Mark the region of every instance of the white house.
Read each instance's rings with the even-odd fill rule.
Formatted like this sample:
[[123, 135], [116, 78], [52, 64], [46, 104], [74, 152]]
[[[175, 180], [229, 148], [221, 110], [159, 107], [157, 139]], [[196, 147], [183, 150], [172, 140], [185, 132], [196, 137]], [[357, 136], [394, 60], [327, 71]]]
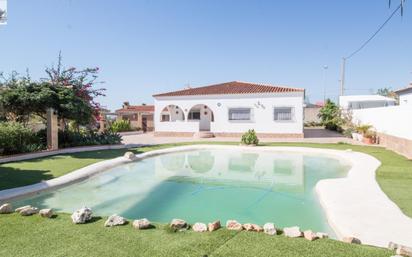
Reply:
[[340, 96], [339, 99], [339, 104], [342, 109], [347, 110], [353, 110], [362, 109], [375, 108], [380, 107], [393, 106], [396, 104], [396, 100], [392, 98], [386, 97], [379, 95], [349, 95], [345, 96]]
[[155, 101], [155, 113], [154, 117], [155, 129], [155, 135], [168, 136], [189, 136], [198, 135], [203, 133], [218, 136], [239, 136], [249, 129], [254, 129], [260, 137], [303, 137], [303, 119], [304, 89], [244, 82], [234, 81], [225, 83], [187, 89], [154, 95]]
[[395, 91], [395, 92], [399, 97], [399, 104], [402, 105], [412, 105], [412, 83], [410, 83], [408, 87]]

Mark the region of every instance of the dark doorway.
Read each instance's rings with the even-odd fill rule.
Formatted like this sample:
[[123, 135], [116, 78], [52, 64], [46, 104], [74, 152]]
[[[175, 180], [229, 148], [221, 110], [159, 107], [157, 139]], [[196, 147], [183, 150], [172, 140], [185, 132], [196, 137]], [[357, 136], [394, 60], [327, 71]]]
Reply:
[[143, 132], [147, 132], [147, 117], [143, 116], [142, 117], [142, 130]]

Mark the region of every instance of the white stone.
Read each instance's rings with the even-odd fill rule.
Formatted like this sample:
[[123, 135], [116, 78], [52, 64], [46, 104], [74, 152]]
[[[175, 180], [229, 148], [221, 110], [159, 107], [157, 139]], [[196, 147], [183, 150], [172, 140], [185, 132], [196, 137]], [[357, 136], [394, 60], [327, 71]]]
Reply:
[[129, 151], [130, 152], [126, 152], [124, 155], [124, 157], [130, 160], [132, 160], [132, 161], [137, 159], [135, 154], [134, 153]]
[[27, 208], [31, 208], [33, 206], [29, 205], [25, 205], [27, 206], [23, 206], [15, 209], [15, 212], [20, 213], [20, 211]]
[[277, 233], [276, 227], [275, 227], [274, 223], [266, 223], [265, 225], [264, 223], [263, 230], [264, 228], [264, 233], [268, 234], [269, 235], [276, 235]]
[[192, 231], [199, 232], [206, 232], [208, 229], [206, 225], [207, 224], [201, 223], [195, 223], [192, 228], [194, 230]]
[[0, 214], [8, 214], [13, 212], [12, 205], [10, 203], [6, 203], [0, 206]]
[[133, 227], [137, 229], [147, 229], [151, 227], [152, 226], [148, 219], [144, 218], [142, 219], [134, 220], [132, 224]]
[[400, 245], [396, 250], [396, 254], [404, 256], [412, 257], [412, 248]]
[[20, 210], [20, 215], [25, 216], [29, 216], [35, 214], [39, 212], [38, 208], [32, 207], [31, 206]]
[[315, 240], [319, 238], [312, 230], [307, 230], [303, 232], [304, 238], [310, 241], [311, 241]]
[[174, 229], [179, 230], [179, 231], [188, 229], [188, 225], [187, 222], [181, 219], [173, 219], [170, 224], [170, 227]]
[[327, 233], [321, 232], [317, 232], [316, 235], [318, 238], [323, 239], [329, 238], [329, 235]]
[[235, 220], [228, 220], [226, 223], [226, 228], [229, 230], [234, 230], [239, 231], [243, 230], [243, 228], [242, 224], [241, 224]]
[[252, 224], [253, 228], [255, 232], [263, 232], [263, 228], [259, 225], [255, 224]]
[[71, 216], [72, 222], [76, 224], [82, 224], [92, 219], [92, 211], [91, 209], [87, 207], [84, 207], [74, 212]]
[[299, 227], [297, 226], [293, 226], [295, 227], [287, 227], [283, 229], [284, 235], [287, 237], [295, 238], [297, 237], [301, 237], [302, 235], [302, 233]]
[[254, 229], [253, 224], [249, 223], [244, 224], [242, 225], [244, 230], [249, 231], [253, 231]]
[[346, 243], [357, 244], [361, 244], [361, 242], [358, 238], [352, 236], [346, 237], [345, 237], [341, 240]]
[[116, 214], [109, 216], [108, 218], [105, 222], [104, 226], [107, 227], [111, 227], [115, 226], [124, 225], [128, 222], [127, 221], [124, 217], [122, 217]]
[[52, 209], [41, 209], [39, 212], [39, 214], [41, 217], [50, 218], [54, 215], [52, 214], [54, 214]]
[[219, 220], [215, 221], [211, 223], [208, 223], [208, 230], [210, 231], [214, 231], [220, 228], [221, 226], [221, 224]]

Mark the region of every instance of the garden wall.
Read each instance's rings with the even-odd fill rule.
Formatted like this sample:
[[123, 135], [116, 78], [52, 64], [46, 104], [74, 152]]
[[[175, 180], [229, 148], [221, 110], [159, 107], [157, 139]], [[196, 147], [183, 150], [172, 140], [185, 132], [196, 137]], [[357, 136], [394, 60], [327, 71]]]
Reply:
[[353, 123], [367, 124], [372, 125], [376, 130], [378, 132], [380, 144], [411, 159], [412, 159], [412, 106], [402, 105], [404, 106], [395, 106], [375, 108], [355, 110], [352, 110]]

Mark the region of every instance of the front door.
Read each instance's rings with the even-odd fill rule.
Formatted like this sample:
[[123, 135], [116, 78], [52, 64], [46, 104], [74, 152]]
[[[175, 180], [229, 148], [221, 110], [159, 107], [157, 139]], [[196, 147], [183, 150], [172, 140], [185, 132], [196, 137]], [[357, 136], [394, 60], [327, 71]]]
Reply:
[[142, 117], [142, 130], [143, 132], [147, 132], [147, 117], [143, 116]]
[[207, 109], [201, 111], [204, 112], [201, 115], [200, 123], [199, 125], [200, 131], [210, 131], [211, 115], [210, 111]]

